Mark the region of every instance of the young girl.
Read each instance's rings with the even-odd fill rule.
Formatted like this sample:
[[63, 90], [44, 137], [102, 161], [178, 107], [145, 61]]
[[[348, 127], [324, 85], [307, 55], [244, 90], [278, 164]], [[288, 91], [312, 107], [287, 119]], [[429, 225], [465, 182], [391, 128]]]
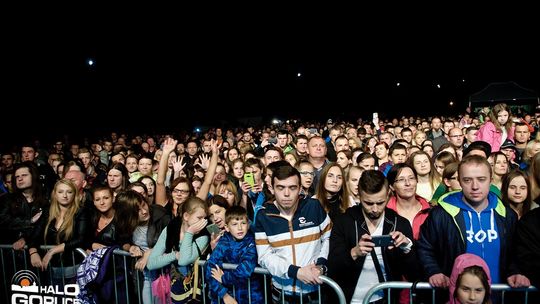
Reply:
[[[147, 265], [148, 270], [154, 270], [171, 265], [183, 276], [188, 275], [197, 265], [191, 266], [195, 261], [205, 250], [209, 242], [209, 237], [204, 228], [208, 221], [204, 218], [208, 215], [206, 203], [198, 197], [190, 197], [186, 202], [181, 205], [181, 212], [179, 217], [174, 218], [162, 232], [150, 255]], [[176, 299], [172, 294], [172, 303], [179, 303], [182, 299]], [[171, 290], [174, 294], [176, 285], [171, 281]]]
[[466, 303], [483, 304], [491, 304], [490, 293], [490, 289], [491, 281], [489, 268], [483, 259], [473, 254], [466, 253], [457, 257], [454, 263], [453, 269], [451, 274], [449, 291], [450, 293], [450, 299], [449, 304], [462, 304]]
[[484, 141], [490, 144], [491, 148], [491, 152], [496, 152], [500, 150], [500, 146], [507, 139], [513, 140], [514, 130], [512, 121], [510, 118], [510, 110], [505, 103], [496, 104], [489, 113], [490, 120], [480, 127], [476, 139], [479, 141]]

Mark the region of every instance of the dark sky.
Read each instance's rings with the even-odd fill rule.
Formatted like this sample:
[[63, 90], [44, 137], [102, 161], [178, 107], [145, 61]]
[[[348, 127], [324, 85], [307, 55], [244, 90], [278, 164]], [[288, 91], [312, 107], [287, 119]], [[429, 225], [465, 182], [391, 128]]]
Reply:
[[[52, 133], [107, 130], [136, 125], [163, 127], [212, 123], [218, 120], [233, 120], [240, 117], [285, 115], [324, 118], [342, 115], [369, 117], [373, 111], [390, 114], [417, 113], [437, 113], [450, 111], [447, 102], [453, 99], [461, 110], [469, 95], [496, 81], [512, 81], [540, 92], [540, 59], [531, 39], [537, 39], [527, 25], [512, 24], [471, 27], [467, 25], [447, 27], [432, 23], [422, 24], [358, 24], [354, 21], [333, 23], [323, 20], [294, 17], [258, 20], [253, 15], [246, 22], [242, 19], [197, 20], [191, 23], [183, 20], [185, 13], [177, 18], [138, 13], [130, 16], [114, 14], [105, 17], [94, 14], [75, 14], [58, 19], [52, 18], [31, 27], [14, 24], [4, 44], [5, 53], [2, 71], [14, 98], [3, 98], [2, 107], [11, 100], [9, 107], [21, 113], [30, 109], [25, 106], [31, 99], [41, 104], [32, 109], [44, 117], [35, 122], [41, 132]], [[392, 100], [400, 100], [400, 106], [392, 109], [386, 104]], [[146, 107], [138, 109], [132, 104], [141, 100]], [[217, 101], [222, 107], [210, 108], [209, 101]], [[321, 109], [312, 104], [321, 101], [328, 105]], [[418, 107], [424, 101], [432, 102], [428, 108]], [[88, 59], [94, 60], [95, 66], [87, 66]], [[74, 111], [75, 104], [83, 111]]]

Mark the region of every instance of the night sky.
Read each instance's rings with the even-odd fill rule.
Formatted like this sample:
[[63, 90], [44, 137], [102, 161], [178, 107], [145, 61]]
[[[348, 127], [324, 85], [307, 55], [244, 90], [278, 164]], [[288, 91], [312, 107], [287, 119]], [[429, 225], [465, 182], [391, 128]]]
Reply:
[[[540, 58], [530, 42], [532, 31], [506, 25], [472, 28], [466, 26], [435, 30], [429, 25], [396, 25], [387, 29], [376, 23], [364, 28], [361, 24], [342, 24], [291, 17], [270, 22], [252, 17], [246, 23], [241, 19], [188, 22], [184, 20], [139, 14], [128, 17], [112, 14], [106, 17], [99, 17], [93, 14], [75, 14], [64, 18], [45, 21], [25, 30], [15, 23], [4, 43], [4, 58], [2, 66], [6, 87], [15, 98], [3, 98], [2, 107], [22, 113], [30, 108], [24, 105], [33, 100], [41, 103], [33, 109], [44, 117], [34, 122], [40, 132], [48, 134], [94, 132], [107, 132], [111, 130], [158, 131], [186, 126], [215, 124], [252, 116], [292, 118], [370, 117], [372, 111], [378, 111], [381, 117], [407, 113], [426, 114], [463, 111], [469, 95], [496, 81], [514, 81], [523, 86], [540, 92]], [[392, 108], [384, 104], [392, 100], [401, 101], [400, 106]], [[17, 138], [29, 135], [15, 129], [11, 136]], [[312, 106], [319, 100], [328, 104], [323, 109]], [[209, 101], [218, 101], [220, 108], [210, 108]], [[430, 100], [431, 107], [422, 108], [417, 105]], [[135, 108], [134, 101], [142, 101], [145, 108]], [[447, 105], [450, 99], [457, 104], [452, 108]], [[74, 111], [75, 104], [84, 110]]]

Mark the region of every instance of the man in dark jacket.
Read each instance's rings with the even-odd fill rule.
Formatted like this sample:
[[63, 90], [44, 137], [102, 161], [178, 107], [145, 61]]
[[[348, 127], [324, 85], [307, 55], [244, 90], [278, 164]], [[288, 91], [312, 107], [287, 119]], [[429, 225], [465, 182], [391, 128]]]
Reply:
[[446, 288], [449, 284], [449, 278], [455, 258], [459, 255], [465, 253], [475, 254], [483, 258], [490, 268], [493, 283], [502, 283], [506, 281], [511, 287], [520, 287], [529, 286], [529, 280], [524, 276], [520, 274], [509, 252], [517, 216], [509, 207], [505, 207], [498, 197], [490, 191], [492, 171], [491, 167], [485, 158], [477, 155], [472, 155], [464, 158], [461, 162], [458, 169], [459, 179], [462, 191], [448, 193], [439, 199], [439, 205], [433, 209], [421, 228], [418, 246], [418, 255], [424, 268], [425, 274], [432, 286]]
[[[409, 277], [415, 272], [417, 263], [412, 246], [413, 235], [411, 225], [407, 220], [386, 207], [389, 197], [389, 185], [381, 171], [369, 170], [363, 173], [359, 183], [361, 204], [348, 209], [344, 215], [334, 222], [334, 227], [330, 239], [330, 249], [328, 263], [328, 275], [341, 286], [349, 303], [352, 299], [356, 302], [361, 302], [370, 288], [380, 282], [389, 281], [400, 281], [403, 275]], [[389, 245], [387, 244], [376, 246], [377, 239], [390, 234], [393, 243]], [[382, 300], [384, 294], [378, 292], [370, 299], [374, 301]]]

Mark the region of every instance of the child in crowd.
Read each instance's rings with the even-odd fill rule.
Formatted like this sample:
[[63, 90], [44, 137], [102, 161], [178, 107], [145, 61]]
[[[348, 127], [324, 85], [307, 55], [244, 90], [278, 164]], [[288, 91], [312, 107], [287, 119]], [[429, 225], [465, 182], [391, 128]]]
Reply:
[[[262, 303], [263, 297], [261, 290], [261, 286], [258, 280], [254, 278], [253, 273], [257, 263], [257, 255], [254, 236], [249, 229], [249, 221], [247, 212], [242, 206], [233, 206], [226, 211], [225, 220], [226, 224], [225, 228], [227, 232], [221, 237], [217, 246], [210, 256], [206, 265], [206, 278], [209, 283], [212, 303], [221, 303], [221, 298], [224, 304], [235, 303], [249, 303], [250, 298], [252, 303]], [[235, 270], [222, 270], [223, 263], [239, 264]]]
[[449, 292], [450, 290], [450, 299], [449, 304], [462, 304], [466, 303], [483, 304], [491, 304], [490, 293], [490, 288], [491, 282], [490, 271], [487, 265], [483, 259], [473, 254], [466, 253], [457, 257], [451, 274]]

